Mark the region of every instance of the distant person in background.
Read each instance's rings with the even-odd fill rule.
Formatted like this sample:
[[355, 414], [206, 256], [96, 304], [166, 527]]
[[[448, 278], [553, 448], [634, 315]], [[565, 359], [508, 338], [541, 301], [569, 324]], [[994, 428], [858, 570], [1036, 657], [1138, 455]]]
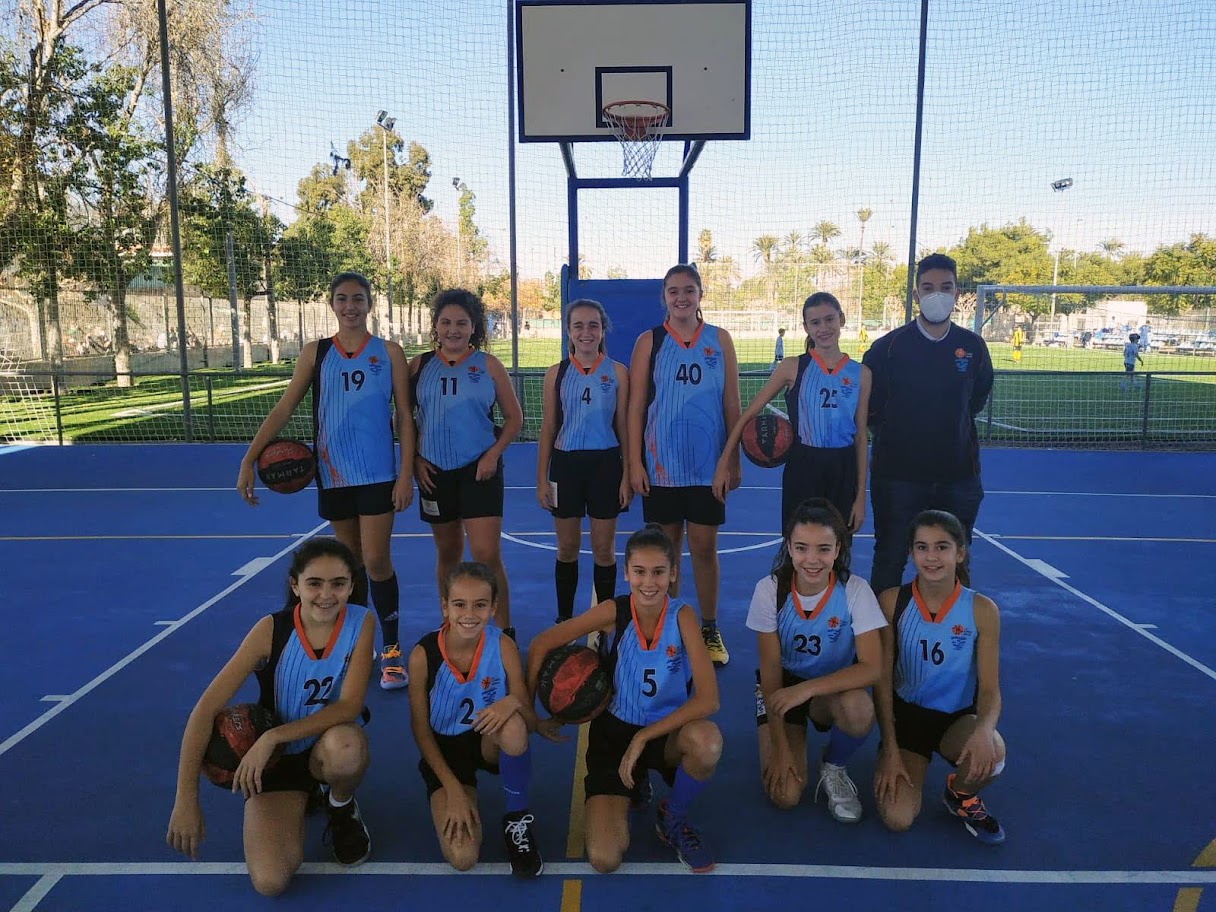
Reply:
[[1015, 327], [1011, 337], [1012, 353], [1012, 360], [1016, 363], [1020, 363], [1022, 356], [1022, 350], [1025, 340], [1025, 335], [1020, 325]]
[[1134, 389], [1136, 385], [1134, 377], [1135, 368], [1137, 360], [1143, 365], [1143, 358], [1140, 354], [1141, 346], [1141, 337], [1136, 333], [1130, 333], [1128, 343], [1124, 346], [1123, 355], [1125, 375], [1120, 382], [1120, 390], [1126, 392], [1130, 388]]
[[773, 369], [784, 360], [784, 336], [786, 331], [783, 327], [778, 329], [778, 335], [775, 342], [773, 364]]
[[1152, 327], [1147, 321], [1140, 327], [1139, 334], [1139, 350], [1142, 352], [1148, 352], [1151, 348], [1151, 340], [1150, 336]]
[[993, 386], [993, 368], [988, 348], [980, 336], [950, 321], [957, 298], [957, 269], [954, 260], [942, 254], [930, 254], [918, 263], [914, 295], [920, 310], [915, 320], [879, 338], [862, 359], [873, 375], [868, 424], [873, 430], [870, 489], [876, 540], [870, 581], [877, 594], [900, 585], [907, 558], [907, 531], [914, 517], [924, 509], [945, 509], [960, 519], [965, 527], [968, 554], [972, 530], [984, 494], [980, 477], [979, 449], [974, 416], [983, 409]]
[[864, 354], [868, 347], [869, 339], [868, 333], [863, 322], [860, 326], [858, 334], [858, 341], [860, 353], [864, 355]]

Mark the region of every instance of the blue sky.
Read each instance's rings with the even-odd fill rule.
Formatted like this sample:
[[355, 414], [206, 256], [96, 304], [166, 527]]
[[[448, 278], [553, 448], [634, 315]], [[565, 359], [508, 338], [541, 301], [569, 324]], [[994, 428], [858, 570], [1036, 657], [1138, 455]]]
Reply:
[[[1216, 67], [1216, 5], [1208, 0], [931, 0], [919, 235], [921, 246], [950, 245], [972, 225], [1026, 219], [1055, 233], [1064, 245], [1087, 250], [1111, 235], [1140, 250], [1216, 229]], [[454, 224], [457, 197], [450, 180], [458, 175], [478, 193], [478, 221], [503, 263], [507, 255], [507, 0], [350, 0], [253, 0], [259, 56], [255, 103], [238, 123], [237, 156], [257, 190], [294, 202], [296, 182], [309, 168], [371, 125], [381, 107], [396, 116], [400, 133], [431, 151], [436, 213]], [[709, 143], [693, 175], [691, 234], [710, 227], [718, 249], [752, 271], [751, 240], [763, 233], [808, 232], [822, 218], [838, 223], [844, 233], [832, 246], [857, 244], [857, 208], [872, 208], [865, 242], [886, 241], [902, 260], [908, 245], [919, 5], [915, 0], [755, 0], [753, 7], [753, 140]], [[596, 276], [619, 265], [632, 277], [658, 276], [676, 257], [674, 191], [584, 193], [581, 226], [584, 253]], [[565, 176], [556, 145], [517, 145], [520, 272], [535, 277], [565, 259]], [[576, 147], [581, 174], [612, 177], [620, 172], [619, 151], [605, 143]], [[696, 55], [695, 22], [673, 38], [673, 55]], [[678, 165], [678, 143], [661, 150], [654, 173], [671, 175]], [[1072, 189], [1053, 195], [1050, 181], [1073, 177]]]

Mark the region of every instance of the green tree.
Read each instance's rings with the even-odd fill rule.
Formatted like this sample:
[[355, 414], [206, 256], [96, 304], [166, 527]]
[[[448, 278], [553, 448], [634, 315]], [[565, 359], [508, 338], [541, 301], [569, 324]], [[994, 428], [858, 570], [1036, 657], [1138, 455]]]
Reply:
[[[1216, 238], [1197, 232], [1186, 242], [1160, 246], [1149, 256], [1144, 264], [1145, 284], [1216, 286]], [[1216, 295], [1197, 295], [1182, 297], [1175, 295], [1151, 295], [1148, 300], [1149, 306], [1156, 313], [1175, 314], [1189, 307], [1209, 308], [1216, 305]]]
[[703, 265], [715, 262], [717, 258], [717, 251], [713, 241], [712, 233], [710, 229], [706, 228], [701, 230], [698, 236], [698, 251], [697, 262]]
[[[1023, 220], [993, 229], [986, 224], [970, 228], [965, 238], [947, 253], [956, 260], [960, 288], [971, 290], [980, 284], [1051, 284], [1053, 260], [1049, 253], [1047, 236]], [[1025, 312], [1032, 323], [1051, 309], [1051, 298], [1044, 295], [1009, 295], [1009, 303]], [[1060, 303], [1057, 299], [1057, 311], [1067, 312], [1079, 305], [1076, 301]]]

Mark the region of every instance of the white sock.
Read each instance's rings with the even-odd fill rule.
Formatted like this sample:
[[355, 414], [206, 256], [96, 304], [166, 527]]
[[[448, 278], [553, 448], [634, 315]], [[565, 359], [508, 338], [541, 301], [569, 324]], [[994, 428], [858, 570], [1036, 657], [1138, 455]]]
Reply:
[[341, 808], [347, 806], [353, 799], [353, 795], [350, 797], [343, 801], [336, 801], [331, 790], [329, 797], [329, 805], [334, 808]]

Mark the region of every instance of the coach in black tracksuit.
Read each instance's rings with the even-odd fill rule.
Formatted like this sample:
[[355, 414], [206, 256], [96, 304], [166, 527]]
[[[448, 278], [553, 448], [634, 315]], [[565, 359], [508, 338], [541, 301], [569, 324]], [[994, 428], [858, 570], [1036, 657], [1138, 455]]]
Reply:
[[943, 509], [957, 516], [967, 531], [968, 545], [983, 494], [974, 416], [984, 408], [993, 384], [993, 368], [987, 346], [980, 336], [953, 323], [950, 318], [957, 296], [955, 261], [942, 254], [932, 254], [919, 261], [914, 295], [920, 311], [915, 320], [877, 339], [862, 358], [873, 375], [868, 419], [873, 433], [870, 486], [875, 536], [875, 548], [870, 580], [876, 594], [901, 584], [908, 551], [908, 528], [916, 514], [925, 509]]

